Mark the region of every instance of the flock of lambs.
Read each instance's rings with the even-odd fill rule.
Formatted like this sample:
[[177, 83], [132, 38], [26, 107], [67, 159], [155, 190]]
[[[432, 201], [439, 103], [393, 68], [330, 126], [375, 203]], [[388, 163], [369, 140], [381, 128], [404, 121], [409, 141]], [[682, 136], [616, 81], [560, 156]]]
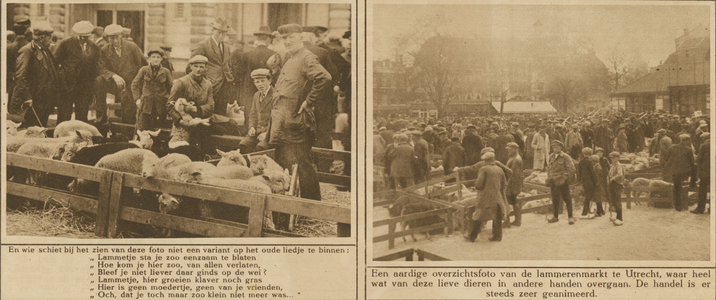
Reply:
[[[105, 139], [95, 126], [79, 121], [73, 120], [61, 123], [55, 129], [52, 138], [46, 137], [46, 128], [34, 127], [18, 131], [18, 125], [9, 121], [8, 132], [7, 151], [30, 156], [48, 158], [143, 176], [148, 179], [157, 178], [189, 183], [204, 184], [259, 193], [285, 194], [289, 190], [291, 178], [288, 170], [285, 170], [267, 155], [249, 156], [248, 162], [238, 150], [227, 152], [217, 151], [222, 157], [216, 166], [204, 161], [197, 146], [186, 145], [170, 148], [166, 140], [158, 139], [160, 131], [140, 131], [136, 140], [130, 140], [120, 134]], [[124, 205], [138, 207], [163, 213], [191, 217], [216, 218], [236, 222], [247, 223], [248, 208], [209, 201], [147, 191], [136, 191], [130, 188], [126, 194], [131, 195], [129, 199], [122, 199]], [[63, 189], [82, 194], [94, 195], [98, 194], [99, 182], [71, 178], [54, 174], [47, 174], [37, 171], [8, 168], [8, 177], [10, 181]], [[264, 218], [264, 228], [275, 229], [272, 212], [266, 211]], [[165, 232], [168, 237], [172, 232]]]

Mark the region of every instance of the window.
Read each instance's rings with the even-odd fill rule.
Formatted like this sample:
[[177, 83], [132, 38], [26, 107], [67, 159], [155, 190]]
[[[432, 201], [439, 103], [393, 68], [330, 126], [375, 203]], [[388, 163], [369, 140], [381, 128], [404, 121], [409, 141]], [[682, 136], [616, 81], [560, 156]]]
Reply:
[[46, 15], [46, 4], [37, 4], [37, 17], [45, 17]]
[[178, 18], [184, 18], [185, 8], [185, 4], [183, 3], [176, 3], [174, 13], [175, 11], [175, 17]]

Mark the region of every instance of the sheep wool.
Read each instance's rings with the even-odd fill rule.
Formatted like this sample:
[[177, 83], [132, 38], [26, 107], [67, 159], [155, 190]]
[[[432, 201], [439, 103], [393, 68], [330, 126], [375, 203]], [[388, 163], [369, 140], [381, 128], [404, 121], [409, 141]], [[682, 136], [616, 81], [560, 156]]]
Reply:
[[100, 159], [95, 166], [99, 168], [140, 175], [142, 171], [143, 163], [145, 159], [158, 159], [158, 157], [150, 150], [133, 148], [135, 149], [126, 149], [106, 156]]
[[61, 123], [57, 125], [53, 133], [54, 138], [62, 137], [70, 135], [77, 130], [84, 130], [88, 132], [92, 136], [103, 136], [96, 127], [79, 120], [69, 120]]
[[238, 149], [233, 151], [225, 152], [217, 149], [217, 153], [222, 157], [218, 163], [217, 162], [217, 167], [220, 167], [232, 165], [239, 165], [246, 166], [248, 165], [246, 160], [243, 156]]

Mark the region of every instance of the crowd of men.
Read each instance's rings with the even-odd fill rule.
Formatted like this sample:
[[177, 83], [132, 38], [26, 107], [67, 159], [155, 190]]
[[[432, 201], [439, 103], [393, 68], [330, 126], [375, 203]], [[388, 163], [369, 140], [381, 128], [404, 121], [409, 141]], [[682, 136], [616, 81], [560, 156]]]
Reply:
[[[189, 123], [192, 128], [188, 143], [203, 146], [202, 140], [210, 134], [246, 135], [239, 146], [243, 154], [259, 149], [276, 148], [276, 161], [288, 170], [296, 162], [299, 166], [301, 197], [320, 200], [320, 188], [310, 153], [312, 146], [331, 148], [336, 113], [350, 113], [351, 77], [350, 30], [325, 42], [328, 28], [320, 26], [305, 27], [297, 24], [285, 24], [273, 31], [264, 25], [255, 33], [256, 39], [252, 46], [243, 46], [225, 18], [217, 17], [211, 24], [211, 35], [192, 46], [185, 76], [178, 75], [169, 61], [170, 45], [154, 48], [144, 53], [130, 38], [131, 30], [114, 23], [103, 28], [86, 21], [77, 22], [72, 28], [73, 35], [53, 42], [56, 30], [48, 24], [30, 24], [29, 20], [16, 20], [7, 50], [9, 112], [22, 122], [20, 127], [41, 126], [46, 127], [50, 114], [57, 110], [57, 125], [73, 118], [87, 122], [89, 107], [95, 103], [96, 118], [92, 123], [99, 127], [107, 123], [107, 94], [113, 94], [122, 107], [118, 115], [123, 123], [135, 124], [138, 130], [172, 126], [172, 139], [180, 139], [190, 131], [178, 128], [184, 117], [210, 119], [210, 126]], [[227, 116], [227, 107], [235, 102], [245, 107], [249, 117], [241, 124]], [[185, 111], [176, 111], [175, 105], [179, 99], [186, 99]], [[349, 150], [350, 132], [341, 136]], [[205, 148], [205, 153], [214, 153]]]
[[[618, 161], [630, 153], [648, 153], [649, 157], [658, 158], [663, 180], [673, 183], [674, 207], [677, 211], [688, 210], [688, 203], [683, 199], [682, 184], [689, 181], [692, 187], [699, 187], [698, 206], [690, 212], [697, 214], [705, 213], [710, 174], [710, 121], [708, 115], [689, 117], [659, 112], [638, 114], [621, 111], [596, 111], [591, 113], [547, 116], [531, 115], [511, 115], [503, 117], [493, 117], [426, 119], [408, 119], [401, 116], [377, 117], [374, 121], [373, 150], [375, 165], [382, 165], [388, 188], [401, 188], [428, 180], [431, 168], [440, 168], [439, 159], [445, 176], [457, 171], [468, 180], [476, 179], [477, 199], [466, 204], [476, 210], [473, 220], [493, 220], [493, 241], [501, 240], [501, 227], [521, 226], [521, 204], [516, 196], [522, 192], [523, 170], [547, 172], [546, 185], [550, 187], [554, 211], [549, 223], [558, 222], [562, 201], [566, 204], [569, 224], [574, 224], [571, 189], [575, 185], [580, 185], [585, 200], [582, 215], [586, 217], [598, 217], [606, 214], [601, 202], [608, 203], [617, 216], [609, 218], [617, 226], [624, 224], [620, 200], [626, 180], [624, 166]], [[474, 241], [483, 222], [475, 222], [468, 239]], [[511, 223], [506, 218], [509, 205], [514, 209], [515, 221]]]

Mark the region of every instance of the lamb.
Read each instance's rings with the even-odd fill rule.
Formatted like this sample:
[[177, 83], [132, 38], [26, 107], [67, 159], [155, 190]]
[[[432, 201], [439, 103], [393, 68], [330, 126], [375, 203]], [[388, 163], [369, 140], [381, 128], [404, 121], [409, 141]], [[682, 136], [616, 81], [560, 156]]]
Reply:
[[237, 101], [236, 99], [234, 103], [228, 103], [227, 105], [226, 116], [235, 122], [239, 126], [243, 126], [245, 122], [245, 118], [244, 107], [238, 105]]
[[42, 127], [38, 126], [34, 126], [18, 131], [14, 132], [16, 133], [11, 135], [19, 137], [36, 138], [47, 138], [46, 131], [47, 133], [47, 128]]
[[189, 146], [189, 137], [193, 128], [197, 125], [201, 124], [209, 126], [209, 119], [192, 118], [189, 114], [185, 112], [185, 106], [194, 106], [194, 102], [189, 102], [184, 98], [180, 98], [175, 101], [174, 109], [181, 115], [181, 119], [173, 124], [171, 132], [171, 138], [168, 143], [169, 148], [175, 148], [181, 146]]
[[[95, 165], [95, 167], [116, 171], [139, 175], [141, 174], [144, 160], [147, 159], [158, 159], [158, 157], [152, 152], [148, 150], [139, 148], [130, 148], [102, 157]], [[77, 179], [68, 186], [69, 191], [80, 192], [95, 191], [99, 188], [93, 184], [86, 180], [82, 179]]]
[[7, 125], [6, 130], [8, 134], [8, 136], [13, 136], [17, 135], [18, 132], [17, 128], [22, 124], [20, 123], [16, 123], [10, 120], [7, 120]]
[[264, 174], [257, 176], [251, 177], [250, 180], [260, 182], [270, 187], [273, 194], [279, 194], [284, 195], [290, 188], [290, 181], [291, 179], [288, 169], [283, 172], [277, 172], [273, 170], [267, 170]]
[[85, 147], [74, 153], [74, 155], [70, 156], [71, 153], [66, 152], [62, 159], [64, 161], [75, 163], [83, 165], [94, 166], [102, 157], [116, 153], [122, 150], [136, 148], [141, 148], [133, 143], [126, 142], [124, 143], [109, 143]]
[[152, 138], [152, 136], [156, 136], [162, 131], [160, 130], [153, 131], [146, 130], [144, 131], [139, 131], [137, 132], [137, 136], [138, 140], [133, 140], [129, 142], [135, 144], [138, 146], [143, 149], [152, 149], [153, 143], [154, 142]]
[[[199, 217], [198, 201], [196, 199], [174, 196], [167, 193], [162, 193], [157, 195], [159, 213], [167, 214], [191, 218]], [[170, 229], [164, 228], [159, 236], [166, 237], [171, 237], [174, 232]]]
[[241, 153], [239, 149], [233, 151], [225, 152], [217, 149], [217, 153], [222, 157], [218, 163], [217, 162], [217, 167], [221, 167], [225, 166], [236, 165], [247, 166], [247, 162]]
[[249, 167], [236, 165], [232, 166], [216, 167], [204, 173], [205, 178], [230, 179], [240, 179], [247, 180], [253, 177], [255, 175]]
[[58, 138], [41, 138], [19, 137], [9, 137], [7, 143], [6, 150], [13, 153], [18, 151], [18, 150], [23, 144], [36, 142], [37, 143], [78, 143], [87, 142], [87, 145], [92, 145], [93, 143], [90, 135], [88, 135], [86, 131], [77, 130], [74, 135]]
[[[389, 215], [394, 218], [394, 217], [403, 216], [433, 210], [436, 208], [431, 204], [427, 204], [410, 195], [402, 195], [395, 202], [388, 207]], [[407, 230], [411, 228], [416, 228], [444, 222], [440, 217], [436, 216], [427, 217], [401, 222], [403, 230]], [[430, 234], [432, 232], [426, 232], [427, 239], [430, 239]], [[411, 234], [413, 241], [417, 241], [415, 235]], [[402, 240], [406, 241], [405, 236]], [[442, 231], [441, 229], [434, 230], [435, 231], [439, 230]]]
[[[76, 144], [74, 143], [44, 143], [32, 142], [24, 144], [18, 149], [17, 153], [20, 154], [44, 158], [48, 158], [56, 160], [60, 160], [65, 155], [71, 156], [71, 154], [63, 154], [69, 152], [75, 152], [86, 146], [86, 142]], [[30, 184], [36, 185], [40, 184], [44, 176], [40, 176], [41, 172], [33, 170], [29, 170], [27, 174], [28, 174]]]
[[78, 130], [85, 130], [90, 133], [90, 136], [102, 136], [102, 135], [97, 128], [93, 126], [82, 121], [76, 120], [69, 120], [61, 123], [57, 125], [54, 131], [53, 136], [55, 138], [57, 138], [71, 135], [74, 132]]
[[263, 174], [264, 170], [270, 170], [278, 172], [283, 172], [283, 168], [271, 158], [264, 154], [260, 156], [248, 156], [251, 163], [251, 168], [254, 173], [254, 175], [258, 175]]
[[145, 178], [154, 178], [173, 179], [178, 178], [176, 175], [177, 171], [169, 171], [172, 169], [191, 162], [190, 158], [183, 154], [171, 153], [161, 158], [155, 159], [144, 159], [141, 175]]

